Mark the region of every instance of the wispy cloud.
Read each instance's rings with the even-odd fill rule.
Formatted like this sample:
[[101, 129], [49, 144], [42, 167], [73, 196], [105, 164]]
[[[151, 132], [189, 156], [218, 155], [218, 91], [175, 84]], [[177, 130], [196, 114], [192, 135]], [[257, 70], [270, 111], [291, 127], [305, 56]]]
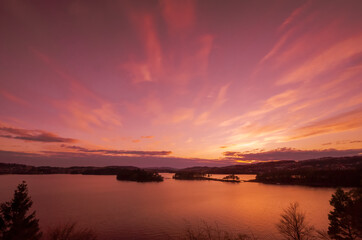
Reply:
[[331, 145], [332, 143], [333, 142], [329, 142], [321, 144], [324, 146]]
[[168, 26], [169, 32], [172, 34], [181, 34], [193, 26], [196, 19], [195, 12], [195, 0], [178, 0], [172, 1], [164, 0], [160, 0], [160, 4], [162, 9], [162, 13], [165, 20]]
[[141, 37], [141, 41], [143, 41], [144, 53], [144, 60], [136, 60], [132, 59], [125, 63], [121, 64], [121, 67], [129, 73], [131, 78], [134, 83], [147, 82], [155, 82], [159, 81], [163, 74], [163, 57], [162, 50], [159, 38], [157, 34], [157, 30], [155, 24], [154, 16], [150, 13], [139, 12], [139, 13], [134, 12], [131, 16], [131, 19], [139, 31]]
[[201, 125], [206, 123], [210, 121], [210, 115], [212, 114], [227, 102], [227, 93], [229, 86], [230, 88], [231, 83], [227, 83], [219, 88], [217, 96], [216, 96], [214, 101], [210, 108], [206, 111], [203, 112], [196, 117], [194, 123], [196, 125]]
[[301, 16], [304, 11], [309, 7], [311, 1], [306, 1], [304, 4], [292, 11], [292, 13], [286, 18], [278, 29], [280, 31], [281, 31], [290, 25], [296, 19]]
[[225, 121], [221, 123], [220, 122], [220, 126], [225, 127], [229, 126], [244, 120], [245, 122], [245, 119], [253, 118], [261, 116], [265, 116], [264, 115], [280, 108], [291, 104], [297, 101], [298, 99], [298, 92], [295, 90], [288, 89], [290, 90], [287, 90], [272, 96], [268, 98], [255, 110], [249, 111], [244, 114]]
[[360, 43], [362, 42], [362, 35], [360, 34], [350, 38], [337, 43], [317, 56], [315, 56], [311, 59], [309, 59], [303, 64], [283, 76], [277, 83], [279, 85], [298, 82], [302, 81], [306, 82], [314, 80], [318, 76], [323, 73], [329, 71], [334, 68], [348, 60], [350, 58], [362, 52], [362, 47]]
[[304, 138], [316, 135], [324, 134], [329, 133], [333, 133], [361, 128], [362, 124], [361, 120], [362, 118], [362, 109], [359, 108], [355, 110], [337, 115], [326, 119], [320, 120], [305, 126], [299, 128], [293, 131], [293, 135], [289, 137], [291, 140]]
[[172, 116], [172, 122], [175, 123], [179, 123], [184, 121], [191, 120], [193, 118], [194, 114], [194, 109], [192, 108], [180, 108], [176, 110]]
[[24, 100], [21, 98], [7, 91], [3, 90], [0, 91], [0, 95], [1, 95], [8, 100], [13, 102], [24, 106], [29, 107], [29, 103]]
[[[194, 0], [174, 1], [167, 1], [159, 0], [157, 8], [161, 10], [161, 16], [150, 9], [139, 9], [133, 8], [128, 15], [130, 21], [138, 35], [138, 41], [142, 44], [138, 54], [130, 54], [127, 60], [120, 63], [119, 65], [122, 70], [127, 73], [132, 82], [137, 84], [146, 82], [153, 83], [171, 83], [178, 86], [185, 86], [196, 77], [202, 77], [206, 75], [209, 63], [209, 58], [212, 48], [214, 40], [214, 36], [204, 32], [195, 36], [191, 31], [194, 27], [196, 16], [196, 4]], [[166, 34], [159, 23], [161, 21], [167, 28]], [[188, 37], [191, 37], [192, 41], [190, 43]]]
[[162, 156], [148, 155], [133, 155], [129, 156], [125, 155], [117, 155], [98, 153], [76, 152], [58, 152], [44, 151], [41, 153], [30, 153], [18, 151], [6, 151], [0, 150], [0, 162], [14, 163], [29, 164], [39, 166], [59, 166], [63, 167], [78, 166], [125, 166], [148, 167], [159, 167], [161, 166], [166, 167], [183, 168], [193, 166], [225, 166], [234, 163], [234, 161], [210, 159], [186, 158]]
[[340, 140], [342, 141], [329, 142], [321, 144], [321, 145], [325, 146], [328, 145], [332, 145], [332, 144], [336, 145], [355, 144], [361, 144], [362, 142], [362, 140]]
[[16, 128], [6, 127], [0, 127], [0, 137], [6, 138], [23, 140], [27, 141], [44, 142], [49, 142], [47, 143], [54, 142], [65, 142], [67, 143], [76, 142], [77, 140], [70, 138], [64, 138], [50, 132], [39, 130], [29, 130]]
[[70, 93], [70, 97], [60, 100], [56, 100], [51, 99], [50, 101], [56, 108], [60, 109], [61, 118], [69, 125], [73, 127], [82, 129], [87, 131], [91, 130], [93, 126], [107, 128], [122, 126], [121, 117], [112, 103], [101, 97], [84, 85], [75, 77], [69, 74], [53, 59], [46, 54], [33, 47], [32, 46], [29, 50], [47, 66], [66, 82]]
[[92, 105], [76, 100], [68, 100], [70, 101], [59, 102], [54, 105], [66, 111], [61, 114], [63, 120], [69, 125], [86, 131], [90, 130], [94, 127], [100, 127], [98, 128], [108, 129], [111, 127], [122, 127], [121, 116], [116, 112], [114, 108], [111, 104], [107, 103], [98, 102], [98, 104]]
[[151, 139], [155, 137], [153, 136], [141, 136], [141, 138], [146, 139]]
[[335, 149], [315, 150], [303, 150], [292, 148], [279, 148], [267, 151], [263, 150], [259, 150], [240, 152], [234, 152], [228, 151], [223, 153], [226, 159], [233, 160], [250, 160], [261, 161], [282, 160], [304, 160], [317, 158], [328, 157], [335, 157], [350, 156], [362, 154], [362, 149], [353, 149], [339, 150]]
[[171, 154], [173, 152], [169, 151], [144, 151], [124, 150], [116, 150], [96, 149], [88, 149], [83, 147], [77, 146], [70, 146], [62, 144], [61, 147], [74, 150], [85, 153], [98, 153], [102, 154], [121, 155], [129, 155], [148, 156], [166, 156]]

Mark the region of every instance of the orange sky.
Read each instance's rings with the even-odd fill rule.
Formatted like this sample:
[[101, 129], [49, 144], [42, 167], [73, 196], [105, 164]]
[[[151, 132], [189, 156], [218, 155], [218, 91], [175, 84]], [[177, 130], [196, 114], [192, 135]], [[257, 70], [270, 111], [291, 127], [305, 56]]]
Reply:
[[55, 1], [35, 0], [0, 1], [0, 162], [14, 162], [39, 165], [113, 165], [162, 166], [224, 165], [242, 162], [293, 159], [301, 160], [315, 157], [357, 155], [362, 153], [362, 4], [361, 0], [339, 1], [220, 1], [206, 0], [83, 1], [77, 0]]

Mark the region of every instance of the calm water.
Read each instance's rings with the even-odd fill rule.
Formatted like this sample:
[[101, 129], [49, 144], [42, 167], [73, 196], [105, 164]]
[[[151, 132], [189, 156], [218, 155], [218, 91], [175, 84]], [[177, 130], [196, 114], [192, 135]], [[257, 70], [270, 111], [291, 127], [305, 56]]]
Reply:
[[[10, 200], [17, 185], [23, 180], [27, 181], [30, 194], [34, 202], [33, 208], [37, 211], [36, 215], [40, 220], [41, 227], [45, 230], [51, 226], [68, 222], [76, 222], [81, 226], [91, 227], [97, 232], [99, 239], [166, 239], [179, 236], [186, 228], [187, 224], [198, 225], [203, 221], [213, 224], [217, 223], [221, 229], [234, 232], [252, 233], [260, 239], [278, 239], [278, 235], [275, 225], [283, 208], [287, 207], [290, 202], [298, 201], [302, 209], [306, 212], [308, 220], [318, 228], [327, 228], [328, 224], [327, 214], [331, 209], [329, 205], [329, 200], [335, 189], [327, 188], [316, 188], [297, 186], [266, 185], [257, 183], [242, 183], [238, 184], [210, 181], [183, 181], [171, 179], [172, 174], [163, 174], [166, 178], [164, 182], [158, 183], [142, 183], [117, 181], [115, 176], [52, 175], [0, 175], [0, 202]], [[239, 175], [243, 179], [253, 179], [255, 175]]]

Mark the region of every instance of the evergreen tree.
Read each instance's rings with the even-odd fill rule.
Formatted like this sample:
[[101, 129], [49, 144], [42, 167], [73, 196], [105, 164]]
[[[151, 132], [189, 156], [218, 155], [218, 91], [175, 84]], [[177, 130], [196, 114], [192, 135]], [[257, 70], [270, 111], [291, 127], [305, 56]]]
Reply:
[[0, 240], [39, 240], [42, 235], [39, 228], [39, 220], [35, 218], [35, 211], [28, 215], [27, 213], [31, 207], [33, 203], [31, 199], [28, 195], [28, 188], [24, 180], [22, 183], [18, 185], [17, 189], [15, 190], [13, 199], [9, 202], [2, 203], [0, 207]]
[[348, 192], [344, 192], [340, 187], [332, 196], [330, 203], [334, 208], [329, 214], [328, 216], [330, 223], [328, 230], [328, 233], [332, 239], [343, 240], [351, 240], [358, 239], [362, 238], [362, 189], [353, 189]]

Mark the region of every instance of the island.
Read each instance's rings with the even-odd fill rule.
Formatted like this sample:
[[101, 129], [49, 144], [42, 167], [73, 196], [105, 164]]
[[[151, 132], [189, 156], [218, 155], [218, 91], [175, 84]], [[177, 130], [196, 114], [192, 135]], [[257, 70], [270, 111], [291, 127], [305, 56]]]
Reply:
[[217, 181], [226, 182], [237, 183], [241, 182], [238, 177], [233, 174], [230, 175], [223, 178], [224, 179], [212, 178], [210, 174], [201, 173], [195, 172], [179, 171], [178, 173], [177, 171], [173, 177], [176, 180], [202, 180]]
[[117, 174], [117, 180], [123, 181], [127, 181], [146, 182], [161, 182], [163, 181], [163, 177], [156, 172], [143, 170], [144, 169], [134, 169], [136, 170], [128, 169], [121, 169]]

